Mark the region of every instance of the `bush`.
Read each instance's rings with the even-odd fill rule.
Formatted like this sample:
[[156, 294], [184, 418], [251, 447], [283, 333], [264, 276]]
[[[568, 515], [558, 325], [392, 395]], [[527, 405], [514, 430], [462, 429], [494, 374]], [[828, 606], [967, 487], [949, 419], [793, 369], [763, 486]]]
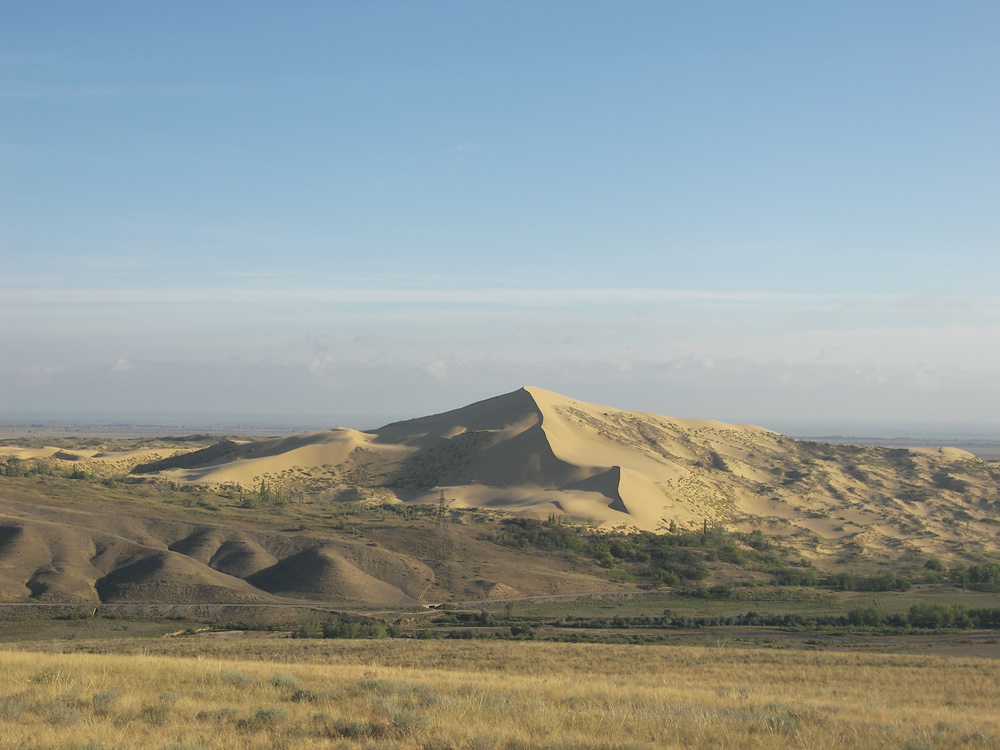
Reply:
[[161, 702], [159, 703], [145, 705], [140, 712], [142, 719], [152, 726], [162, 726], [166, 723], [172, 707], [167, 703]]
[[818, 585], [819, 581], [817, 574], [812, 570], [797, 568], [783, 568], [776, 571], [772, 580], [775, 585], [784, 586], [814, 586]]
[[510, 634], [514, 637], [522, 637], [532, 639], [536, 636], [536, 630], [526, 623], [517, 623], [510, 626]]
[[962, 493], [966, 491], [968, 487], [967, 483], [952, 476], [946, 471], [941, 470], [932, 474], [931, 478], [935, 485], [939, 488], [955, 492]]
[[114, 690], [97, 692], [92, 698], [92, 704], [94, 713], [98, 715], [107, 715], [121, 696], [121, 692]]
[[276, 673], [270, 680], [271, 685], [278, 688], [290, 688], [295, 689], [299, 687], [299, 680], [295, 677], [286, 673]]
[[878, 627], [885, 623], [886, 615], [880, 606], [876, 604], [852, 608], [848, 613], [847, 617], [848, 623], [855, 626], [874, 627]]
[[338, 617], [332, 617], [321, 624], [314, 621], [301, 622], [292, 635], [297, 638], [333, 638], [342, 639], [398, 637], [402, 635], [402, 629], [398, 626], [387, 626], [378, 620], [366, 623], [348, 620], [342, 620]]
[[908, 591], [912, 586], [912, 582], [907, 578], [893, 571], [886, 571], [875, 575], [867, 576], [845, 572], [829, 575], [822, 579], [822, 585], [845, 591], [865, 591], [869, 592], [886, 591]]
[[76, 464], [73, 468], [67, 478], [73, 479], [77, 479], [88, 480], [93, 478], [93, 475], [87, 472]]

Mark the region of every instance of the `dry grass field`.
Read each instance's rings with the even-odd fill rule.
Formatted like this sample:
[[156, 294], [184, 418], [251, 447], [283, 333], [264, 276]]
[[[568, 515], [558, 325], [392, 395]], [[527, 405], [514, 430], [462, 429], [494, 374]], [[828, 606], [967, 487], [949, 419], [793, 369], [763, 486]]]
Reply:
[[261, 639], [235, 642], [156, 641], [156, 653], [143, 653], [142, 641], [11, 644], [0, 650], [0, 735], [4, 747], [39, 748], [390, 748], [455, 749], [558, 748], [1000, 748], [1000, 662], [993, 659], [719, 648], [468, 641], [306, 641]]

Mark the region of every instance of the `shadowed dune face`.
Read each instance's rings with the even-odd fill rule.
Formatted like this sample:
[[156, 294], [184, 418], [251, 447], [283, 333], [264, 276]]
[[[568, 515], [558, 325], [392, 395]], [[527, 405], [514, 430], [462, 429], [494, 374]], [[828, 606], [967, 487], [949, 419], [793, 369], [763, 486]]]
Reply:
[[540, 421], [541, 417], [537, 404], [530, 390], [523, 388], [515, 392], [495, 397], [461, 408], [435, 415], [390, 424], [375, 431], [377, 444], [400, 444], [417, 447], [425, 447], [437, 440], [449, 440], [465, 432], [486, 432], [501, 433], [505, 431], [511, 436], [524, 431]]

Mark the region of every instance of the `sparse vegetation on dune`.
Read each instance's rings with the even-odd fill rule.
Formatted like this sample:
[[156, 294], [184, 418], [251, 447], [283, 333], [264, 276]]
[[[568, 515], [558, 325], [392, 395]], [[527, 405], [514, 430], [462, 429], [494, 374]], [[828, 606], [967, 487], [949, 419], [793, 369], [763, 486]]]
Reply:
[[656, 649], [622, 646], [419, 641], [313, 642], [260, 643], [258, 652], [246, 658], [184, 658], [182, 645], [174, 656], [0, 652], [0, 725], [6, 746], [30, 748], [411, 748], [595, 748], [918, 748], [1000, 747], [1000, 716], [995, 712], [1000, 673], [994, 661], [907, 656], [758, 651], [680, 647]]

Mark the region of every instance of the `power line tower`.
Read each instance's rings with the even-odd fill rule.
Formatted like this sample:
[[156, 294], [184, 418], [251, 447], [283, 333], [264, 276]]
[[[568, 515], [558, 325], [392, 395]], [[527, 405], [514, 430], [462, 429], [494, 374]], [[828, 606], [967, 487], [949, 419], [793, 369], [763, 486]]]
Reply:
[[449, 519], [448, 508], [454, 499], [446, 499], [444, 495], [444, 490], [441, 489], [435, 516], [435, 529], [443, 529], [448, 527], [449, 523]]

